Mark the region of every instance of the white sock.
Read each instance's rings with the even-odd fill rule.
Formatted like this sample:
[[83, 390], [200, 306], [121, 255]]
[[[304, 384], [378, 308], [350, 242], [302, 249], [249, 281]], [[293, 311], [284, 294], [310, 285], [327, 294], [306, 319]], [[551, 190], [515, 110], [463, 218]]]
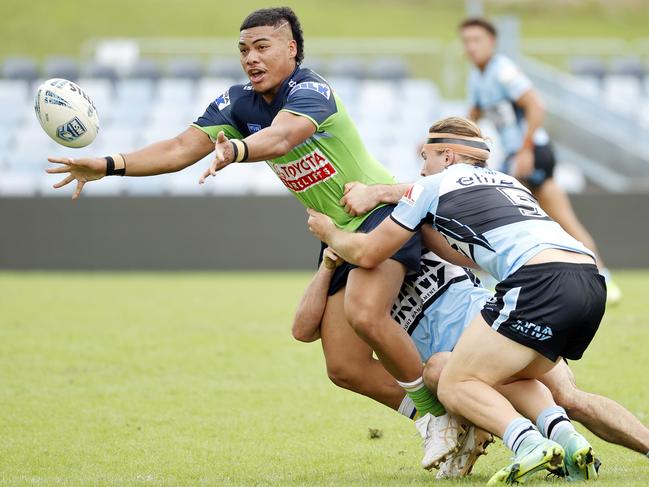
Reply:
[[398, 409], [399, 413], [411, 419], [413, 419], [417, 411], [414, 403], [411, 398], [407, 395], [405, 395]]
[[524, 440], [533, 436], [541, 436], [532, 423], [527, 418], [519, 417], [512, 421], [508, 426], [503, 436], [503, 441], [507, 447], [511, 449], [515, 453], [517, 453]]
[[576, 431], [575, 430], [567, 415], [566, 410], [559, 406], [552, 406], [542, 411], [537, 418], [537, 426], [539, 430], [545, 437], [562, 444], [566, 436]]
[[425, 387], [423, 379], [423, 376], [412, 382], [403, 382], [397, 381], [397, 382], [405, 391], [410, 392], [415, 392]]

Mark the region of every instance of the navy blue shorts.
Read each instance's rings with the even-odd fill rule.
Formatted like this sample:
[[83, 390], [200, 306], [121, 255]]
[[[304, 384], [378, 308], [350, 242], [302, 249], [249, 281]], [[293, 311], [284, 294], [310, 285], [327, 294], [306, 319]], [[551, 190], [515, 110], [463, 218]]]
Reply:
[[[390, 258], [401, 263], [406, 267], [408, 271], [419, 272], [420, 268], [421, 248], [421, 240], [420, 233], [417, 232]], [[363, 222], [357, 230], [357, 232], [368, 233], [375, 228], [392, 213], [392, 211], [396, 205], [387, 205], [374, 210]], [[328, 295], [333, 295], [346, 285], [349, 272], [359, 266], [345, 262], [336, 268], [329, 287]], [[321, 263], [323, 258], [323, 253], [327, 245], [322, 242], [318, 262], [318, 267]]]
[[574, 360], [580, 359], [597, 331], [605, 311], [606, 297], [606, 286], [604, 278], [594, 264], [584, 264], [554, 262], [549, 263], [525, 265], [497, 285], [495, 296], [487, 302], [481, 312], [483, 318], [497, 332], [518, 343], [533, 349], [553, 362], [559, 357]]
[[[552, 145], [550, 143], [543, 145], [534, 145], [534, 172], [522, 182], [532, 189], [539, 188], [547, 180], [553, 177], [556, 161]], [[512, 154], [506, 157], [504, 165], [504, 172], [511, 174], [513, 167], [513, 161], [516, 154]]]

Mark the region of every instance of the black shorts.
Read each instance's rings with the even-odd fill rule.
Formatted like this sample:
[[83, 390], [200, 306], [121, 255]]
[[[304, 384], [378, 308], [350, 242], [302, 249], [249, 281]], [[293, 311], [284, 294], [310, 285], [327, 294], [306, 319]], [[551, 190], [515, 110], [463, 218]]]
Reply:
[[[523, 181], [527, 186], [534, 189], [539, 187], [547, 180], [553, 177], [556, 161], [552, 145], [550, 143], [543, 145], [534, 145], [534, 171], [531, 176]], [[513, 169], [513, 163], [515, 154], [511, 154], [506, 158], [504, 167], [506, 173], [511, 174]]]
[[[420, 268], [421, 248], [421, 242], [420, 233], [417, 232], [390, 258], [401, 263], [410, 271], [419, 272]], [[368, 233], [375, 228], [392, 213], [395, 205], [387, 205], [374, 210], [363, 222], [357, 230], [357, 232]], [[334, 294], [346, 285], [349, 272], [358, 266], [345, 262], [336, 268], [329, 287], [328, 296]], [[323, 260], [323, 253], [327, 245], [322, 242], [318, 260], [318, 267]]]
[[606, 286], [604, 278], [595, 265], [588, 264], [562, 263], [558, 262], [524, 266], [497, 285], [495, 296], [487, 302], [481, 312], [482, 316], [491, 327], [499, 333], [516, 342], [535, 350], [552, 361], [556, 361], [558, 357], [574, 360], [580, 359], [596, 333], [604, 313], [606, 300]]

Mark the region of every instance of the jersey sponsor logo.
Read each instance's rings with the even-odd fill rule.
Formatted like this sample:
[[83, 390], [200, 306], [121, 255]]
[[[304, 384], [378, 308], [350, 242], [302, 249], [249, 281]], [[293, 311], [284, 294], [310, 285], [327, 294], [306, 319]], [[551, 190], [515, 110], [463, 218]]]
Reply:
[[518, 320], [510, 326], [521, 334], [533, 339], [540, 341], [544, 341], [552, 338], [553, 334], [552, 330], [549, 326], [545, 325], [537, 325], [533, 323], [526, 321]]
[[426, 309], [440, 296], [446, 291], [447, 286], [453, 282], [469, 279], [469, 274], [458, 266], [454, 266], [440, 260], [434, 253], [426, 251], [421, 258], [420, 273], [407, 275], [400, 290], [399, 294], [391, 310], [391, 315], [410, 335], [423, 316]]
[[402, 197], [401, 201], [412, 207], [414, 207], [418, 199], [422, 193], [425, 187], [417, 183], [413, 183], [407, 190]]
[[262, 128], [260, 124], [252, 123], [247, 123], [247, 126], [249, 130], [251, 133], [255, 133], [261, 130]]
[[275, 172], [286, 187], [295, 192], [302, 192], [333, 177], [337, 172], [335, 168], [329, 160], [321, 153], [317, 149], [298, 160], [285, 163], [271, 163]]
[[331, 90], [329, 86], [325, 84], [311, 81], [307, 81], [298, 84], [293, 87], [287, 96], [291, 96], [296, 91], [305, 89], [314, 91], [320, 94], [328, 100], [330, 99], [331, 94]]
[[[467, 187], [475, 185], [494, 185], [515, 186], [515, 181], [509, 176], [488, 170], [483, 174], [474, 173], [469, 175], [459, 177], [455, 182], [461, 187]], [[448, 188], [452, 190], [456, 188]]]
[[230, 105], [231, 101], [230, 100], [229, 91], [230, 90], [226, 91], [218, 97], [216, 98], [215, 102], [217, 106], [218, 109], [221, 110], [225, 108]]

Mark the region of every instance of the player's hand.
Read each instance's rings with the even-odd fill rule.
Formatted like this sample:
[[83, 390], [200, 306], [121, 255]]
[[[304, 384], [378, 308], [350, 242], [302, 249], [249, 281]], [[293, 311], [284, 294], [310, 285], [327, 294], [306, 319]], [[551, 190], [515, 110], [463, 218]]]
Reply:
[[230, 142], [223, 131], [220, 131], [215, 142], [215, 157], [209, 168], [202, 174], [199, 180], [199, 184], [203, 184], [208, 176], [216, 176], [216, 173], [224, 168], [234, 161], [234, 151]]
[[47, 161], [61, 165], [59, 166], [47, 168], [46, 172], [50, 174], [59, 174], [70, 173], [64, 179], [53, 185], [54, 188], [60, 188], [76, 180], [77, 186], [72, 198], [74, 200], [78, 198], [86, 182], [101, 179], [106, 175], [107, 163], [106, 158], [83, 158], [75, 159], [64, 157], [50, 157]]
[[335, 225], [329, 217], [312, 209], [307, 209], [307, 213], [309, 214], [308, 223], [309, 230], [320, 240], [323, 242], [327, 241], [328, 237], [335, 229]]
[[340, 202], [347, 213], [353, 216], [363, 215], [376, 207], [379, 203], [375, 189], [373, 186], [369, 186], [359, 182], [346, 183], [344, 187], [344, 195]]
[[518, 179], [527, 179], [533, 174], [534, 170], [534, 154], [532, 149], [528, 148], [523, 148], [516, 154], [514, 162], [513, 173], [512, 175]]
[[326, 247], [323, 253], [323, 259], [322, 264], [325, 268], [330, 270], [334, 270], [338, 267], [344, 263], [344, 260], [336, 254], [334, 250], [330, 247]]

